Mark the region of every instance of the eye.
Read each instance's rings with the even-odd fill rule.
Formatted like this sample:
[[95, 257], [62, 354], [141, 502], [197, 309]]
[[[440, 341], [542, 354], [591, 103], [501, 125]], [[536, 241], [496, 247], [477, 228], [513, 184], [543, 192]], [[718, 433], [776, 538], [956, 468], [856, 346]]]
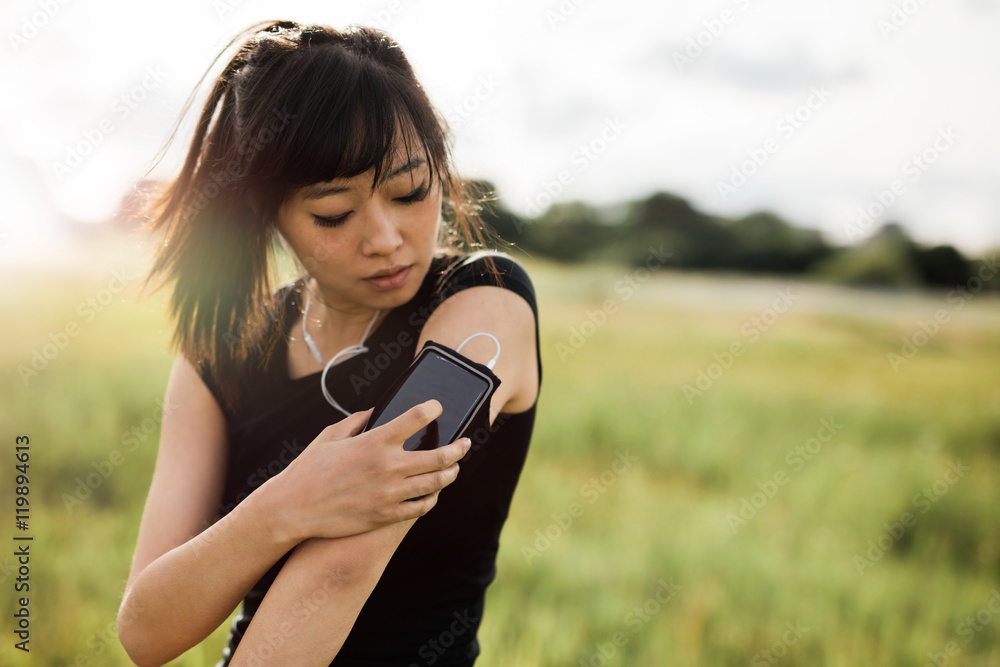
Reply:
[[345, 222], [350, 212], [334, 217], [329, 217], [314, 215], [314, 223], [319, 226], [330, 228], [339, 226]]
[[396, 201], [407, 204], [412, 203], [416, 203], [424, 200], [427, 196], [429, 192], [426, 182], [421, 184], [418, 188], [409, 194], [401, 197], [397, 197]]

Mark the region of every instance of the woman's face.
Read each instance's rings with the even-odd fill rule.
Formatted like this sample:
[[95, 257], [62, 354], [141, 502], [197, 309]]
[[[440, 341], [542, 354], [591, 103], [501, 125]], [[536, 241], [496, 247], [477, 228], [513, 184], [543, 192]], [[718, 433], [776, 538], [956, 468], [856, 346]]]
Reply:
[[316, 278], [328, 306], [346, 312], [358, 312], [378, 309], [387, 310], [401, 305], [413, 298], [425, 277], [436, 249], [441, 216], [441, 184], [438, 178], [431, 187], [431, 172], [424, 155], [413, 154], [408, 158], [404, 153], [393, 162], [387, 179], [372, 192], [373, 170], [351, 178], [318, 183], [298, 189], [287, 198], [278, 213], [278, 229], [312, 277]]

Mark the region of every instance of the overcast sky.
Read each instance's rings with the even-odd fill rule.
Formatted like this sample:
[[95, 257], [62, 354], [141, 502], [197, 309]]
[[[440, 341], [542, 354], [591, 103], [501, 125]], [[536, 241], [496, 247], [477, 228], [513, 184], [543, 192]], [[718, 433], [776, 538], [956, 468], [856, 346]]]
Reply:
[[[668, 189], [707, 213], [735, 216], [762, 209], [773, 210], [795, 224], [822, 229], [836, 244], [858, 239], [889, 219], [901, 222], [923, 243], [951, 243], [974, 254], [1000, 245], [1000, 0], [838, 0], [834, 1], [748, 0], [657, 2], [642, 0], [513, 0], [491, 3], [427, 0], [348, 2], [237, 0], [175, 0], [169, 4], [113, 0], [8, 0], [0, 10], [0, 175], [4, 196], [0, 230], [9, 245], [50, 233], [49, 220], [58, 213], [91, 222], [109, 218], [129, 185], [141, 176], [164, 141], [188, 93], [221, 46], [237, 30], [261, 19], [284, 18], [343, 26], [356, 22], [385, 27], [403, 46], [433, 101], [454, 120], [458, 163], [465, 176], [492, 179], [508, 207], [531, 214], [553, 201], [620, 202]], [[870, 222], [857, 223], [859, 207], [874, 212]]]

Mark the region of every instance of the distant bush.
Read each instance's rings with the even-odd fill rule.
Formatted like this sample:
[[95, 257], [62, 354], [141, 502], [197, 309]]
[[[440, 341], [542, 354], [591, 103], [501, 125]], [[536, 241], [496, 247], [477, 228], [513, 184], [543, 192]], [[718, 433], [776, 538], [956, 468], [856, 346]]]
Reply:
[[970, 277], [970, 262], [956, 249], [949, 245], [942, 245], [926, 249], [911, 243], [911, 251], [915, 265], [923, 284], [930, 287], [951, 288], [966, 283]]
[[734, 237], [734, 246], [732, 268], [741, 270], [774, 273], [803, 273], [818, 262], [831, 255], [832, 249], [817, 231], [794, 227], [779, 217], [769, 212], [757, 212], [735, 221], [729, 225]]
[[977, 260], [971, 263], [970, 270], [970, 275], [983, 280], [985, 290], [1000, 292], [1000, 263], [997, 258], [1000, 256], [1000, 249], [996, 249], [985, 254], [982, 259]]
[[902, 287], [917, 286], [951, 289], [967, 283], [971, 276], [971, 264], [957, 249], [948, 245], [925, 248], [914, 243], [899, 225], [889, 223], [862, 245], [839, 249], [833, 256], [816, 267], [815, 276], [846, 284]]
[[901, 287], [918, 286], [921, 282], [921, 276], [915, 264], [910, 242], [896, 225], [888, 225], [864, 244], [840, 249], [828, 259], [817, 266], [814, 273], [821, 278], [844, 284]]

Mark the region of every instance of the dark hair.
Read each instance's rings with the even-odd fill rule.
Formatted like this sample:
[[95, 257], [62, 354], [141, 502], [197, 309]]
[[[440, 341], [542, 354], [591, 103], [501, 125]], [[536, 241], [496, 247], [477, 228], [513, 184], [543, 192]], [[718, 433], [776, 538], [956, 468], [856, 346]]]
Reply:
[[[243, 30], [219, 54], [188, 99], [180, 118], [189, 112], [195, 96], [216, 64], [235, 47], [236, 51], [211, 88], [180, 173], [152, 205], [146, 225], [150, 232], [165, 230], [143, 290], [157, 277], [175, 282], [170, 307], [176, 322], [172, 344], [197, 366], [207, 366], [230, 408], [238, 397], [241, 373], [265, 366], [283, 330], [282, 312], [273, 292], [271, 274], [279, 239], [275, 224], [280, 205], [295, 188], [375, 170], [374, 188], [388, 175], [396, 146], [401, 142], [407, 154], [421, 150], [426, 156], [433, 180], [438, 178], [443, 186], [445, 222], [450, 233], [449, 247], [462, 240], [470, 247], [482, 246], [486, 233], [462, 181], [452, 172], [446, 122], [431, 104], [398, 44], [380, 30], [356, 26], [343, 31], [320, 25], [302, 25], [286, 21], [268, 21]], [[178, 133], [179, 119], [163, 151]]]

